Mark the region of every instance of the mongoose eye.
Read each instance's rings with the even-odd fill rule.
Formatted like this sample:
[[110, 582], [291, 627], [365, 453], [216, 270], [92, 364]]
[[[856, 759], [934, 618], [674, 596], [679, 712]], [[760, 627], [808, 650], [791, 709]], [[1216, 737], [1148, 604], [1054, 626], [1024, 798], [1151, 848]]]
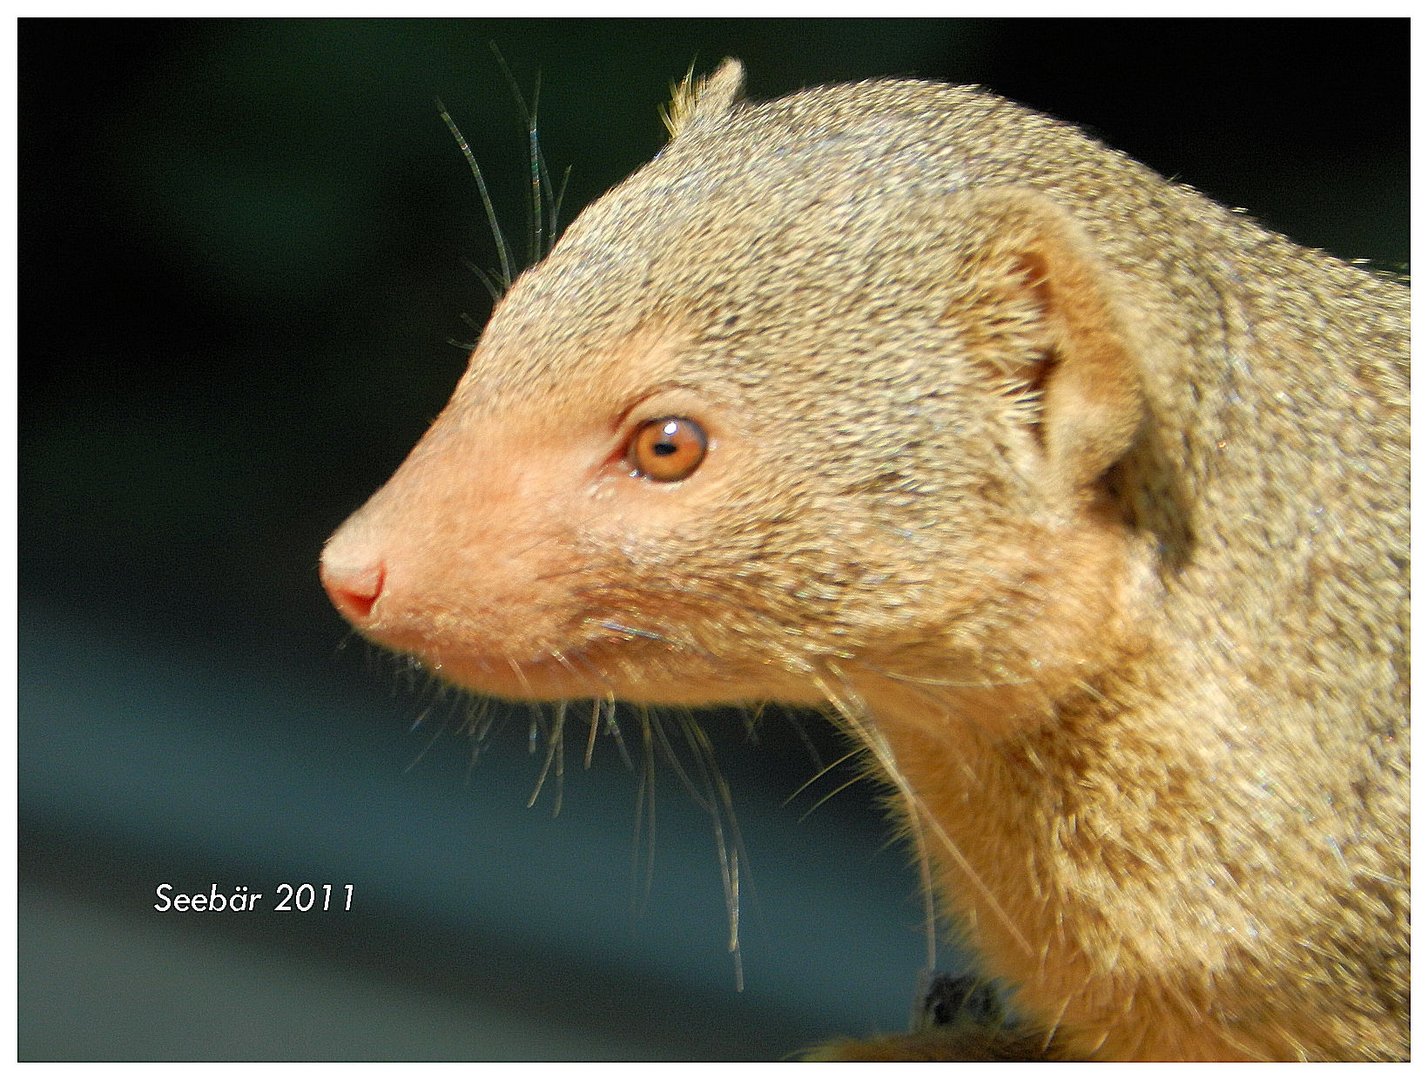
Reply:
[[644, 422], [636, 432], [627, 450], [627, 461], [635, 474], [663, 483], [678, 482], [690, 476], [700, 465], [706, 455], [708, 440], [703, 428], [695, 421], [680, 417], [666, 417]]

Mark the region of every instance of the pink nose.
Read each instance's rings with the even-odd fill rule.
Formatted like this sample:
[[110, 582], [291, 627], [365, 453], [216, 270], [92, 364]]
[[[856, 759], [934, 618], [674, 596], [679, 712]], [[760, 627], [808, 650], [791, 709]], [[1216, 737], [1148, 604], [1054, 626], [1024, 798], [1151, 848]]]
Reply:
[[330, 557], [330, 552], [324, 552], [320, 569], [321, 581], [335, 607], [352, 623], [360, 625], [368, 620], [375, 604], [382, 592], [386, 575], [385, 566], [380, 560], [365, 562], [349, 562]]

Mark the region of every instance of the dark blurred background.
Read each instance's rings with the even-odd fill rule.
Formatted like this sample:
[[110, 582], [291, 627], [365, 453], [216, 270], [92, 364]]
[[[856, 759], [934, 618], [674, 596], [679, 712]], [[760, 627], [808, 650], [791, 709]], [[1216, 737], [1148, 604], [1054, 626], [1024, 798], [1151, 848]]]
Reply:
[[[528, 95], [539, 71], [542, 143], [553, 169], [573, 165], [566, 202], [570, 213], [654, 154], [665, 138], [657, 112], [672, 79], [734, 54], [748, 63], [750, 96], [766, 98], [812, 83], [896, 74], [978, 83], [1084, 126], [1117, 147], [1308, 244], [1398, 269], [1408, 260], [1408, 21], [801, 21], [21, 21], [19, 80], [19, 1053], [21, 1058], [774, 1058], [829, 1036], [902, 1027], [923, 955], [917, 877], [900, 845], [888, 845], [876, 788], [853, 779], [846, 766], [798, 788], [843, 750], [816, 718], [765, 717], [751, 742], [737, 717], [708, 717], [743, 834], [743, 992], [736, 991], [713, 823], [668, 762], [656, 762], [653, 839], [640, 777], [606, 738], [583, 770], [583, 725], [568, 756], [558, 817], [553, 778], [528, 810], [543, 757], [530, 754], [529, 713], [514, 713], [480, 748], [457, 731], [471, 706], [351, 639], [317, 585], [317, 555], [327, 534], [389, 475], [450, 393], [488, 300], [464, 261], [496, 265], [473, 181], [433, 103], [442, 97], [481, 161], [508, 233], [524, 236], [525, 131], [489, 43], [496, 42]], [[158, 883], [193, 892], [245, 883], [272, 900], [278, 881], [355, 885], [350, 913], [156, 914]]]

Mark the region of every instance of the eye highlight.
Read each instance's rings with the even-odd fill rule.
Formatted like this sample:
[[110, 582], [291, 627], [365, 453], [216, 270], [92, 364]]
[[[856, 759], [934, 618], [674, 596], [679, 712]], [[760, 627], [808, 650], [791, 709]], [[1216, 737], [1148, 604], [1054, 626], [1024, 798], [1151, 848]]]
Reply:
[[684, 417], [665, 417], [644, 422], [636, 431], [627, 450], [627, 461], [636, 474], [661, 483], [679, 482], [691, 475], [703, 461], [708, 447], [707, 435], [697, 422]]

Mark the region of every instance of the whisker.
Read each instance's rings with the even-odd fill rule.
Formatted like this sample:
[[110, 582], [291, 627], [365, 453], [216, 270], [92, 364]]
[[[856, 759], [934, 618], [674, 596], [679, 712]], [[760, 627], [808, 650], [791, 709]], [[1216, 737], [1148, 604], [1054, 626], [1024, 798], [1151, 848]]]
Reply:
[[[892, 751], [880, 737], [875, 737], [871, 726], [864, 722], [857, 709], [836, 692], [819, 676], [814, 675], [815, 683], [833, 708], [854, 734], [862, 738], [897, 790], [907, 807], [924, 900], [924, 929], [928, 971], [935, 970], [937, 950], [936, 916], [930, 860], [921, 826], [920, 801], [898, 768]], [[841, 674], [833, 668], [833, 672], [842, 680]]]
[[471, 735], [474, 742], [478, 745], [485, 741], [496, 719], [497, 711], [490, 699], [479, 697], [472, 699], [467, 716], [465, 728]]
[[803, 783], [798, 786], [784, 801], [782, 805], [787, 807], [800, 795], [811, 786], [833, 770], [863, 753], [862, 747], [855, 747], [833, 762], [819, 769], [816, 773]]
[[[547, 750], [537, 782], [527, 804], [528, 809], [533, 807], [538, 800], [554, 762], [557, 781], [555, 803], [552, 816], [558, 816], [562, 804], [563, 796], [563, 734], [567, 703], [562, 701], [555, 704], [550, 730], [547, 734]], [[533, 751], [535, 745], [536, 725], [533, 719], [531, 731]]]
[[616, 717], [615, 703], [612, 697], [608, 699], [609, 707], [605, 714], [606, 718], [606, 730], [614, 739], [620, 755], [626, 766], [631, 772], [635, 772], [635, 767], [622, 736]]
[[500, 283], [503, 291], [508, 290], [513, 280], [511, 254], [498, 220], [485, 180], [475, 156], [465, 138], [441, 100], [437, 99], [439, 115], [456, 141], [476, 181], [478, 190], [495, 243], [501, 267]]
[[[550, 650], [550, 657], [577, 680], [600, 681], [600, 675], [597, 670], [591, 667], [587, 659], [578, 653], [571, 656], [559, 650]], [[583, 670], [576, 668], [578, 662]]]
[[[712, 820], [724, 889], [729, 928], [728, 950], [734, 961], [736, 988], [742, 992], [743, 986], [742, 952], [740, 938], [740, 863], [748, 863], [733, 807], [732, 798], [718, 765], [714, 749], [705, 732], [687, 715], [681, 719], [681, 729], [694, 754], [694, 761], [709, 791], [708, 809]], [[728, 818], [732, 847], [725, 841], [723, 817]]]
[[596, 624], [603, 628], [633, 638], [641, 638], [674, 645], [678, 643], [671, 638], [655, 632], [618, 623], [608, 620], [601, 620]]
[[408, 730], [410, 732], [414, 732], [420, 728], [425, 722], [435, 705], [434, 701], [432, 704], [425, 707], [421, 711], [412, 722]]
[[[866, 720], [864, 710], [855, 709], [840, 695], [834, 694], [821, 677], [816, 677], [819, 687], [839, 714], [868, 745], [902, 796], [912, 814], [913, 821], [930, 827], [943, 847], [962, 871], [992, 912], [1027, 956], [1035, 956], [1035, 951], [967, 858], [900, 771], [890, 746], [884, 736]], [[932, 881], [929, 861], [923, 843], [919, 840], [918, 845], [922, 874], [930, 902]], [[830, 663], [829, 670], [852, 692], [841, 672]], [[935, 955], [935, 925], [929, 925], [929, 935]], [[936, 919], [930, 908], [929, 919]], [[914, 830], [914, 838], [918, 837], [920, 830]]]
[[814, 813], [819, 808], [837, 795], [865, 779], [863, 775], [855, 775], [822, 797], [798, 817], [800, 822], [804, 821]]
[[597, 699], [592, 702], [592, 706], [586, 747], [583, 764], [586, 770], [590, 769], [592, 764], [595, 742], [599, 729], [599, 722], [604, 701]]
[[635, 872], [638, 877], [639, 863], [639, 845], [642, 825], [647, 821], [647, 854], [643, 882], [638, 884], [639, 911], [645, 910], [652, 889], [656, 827], [654, 756], [653, 747], [653, 735], [647, 714], [641, 709], [641, 721], [643, 754], [642, 758], [643, 770], [637, 792], [635, 846]]
[[1032, 682], [1031, 678], [999, 679], [995, 680], [986, 678], [969, 681], [927, 676], [917, 676], [865, 663], [859, 664], [863, 669], [889, 681], [931, 688], [987, 690], [1023, 686]]
[[[796, 712], [783, 708], [780, 713], [793, 729], [808, 752], [813, 766], [821, 774], [824, 770], [822, 759], [816, 746], [809, 735], [807, 730]], [[839, 758], [840, 763], [847, 758]]]
[[[430, 750], [445, 732], [445, 724], [433, 732], [425, 744], [409, 763], [403, 771], [404, 774], [408, 773], [422, 761]], [[418, 723], [430, 712], [432, 706], [429, 706], [420, 716]], [[414, 724], [411, 730], [415, 730], [417, 725]]]
[[508, 656], [507, 661], [508, 665], [520, 684], [527, 697], [532, 698], [536, 696], [533, 692], [525, 673], [520, 663], [513, 658]]
[[674, 748], [669, 742], [659, 715], [651, 709], [649, 716], [649, 721], [665, 757], [689, 795], [699, 807], [707, 812], [712, 812], [712, 806], [704, 798], [684, 769]]

